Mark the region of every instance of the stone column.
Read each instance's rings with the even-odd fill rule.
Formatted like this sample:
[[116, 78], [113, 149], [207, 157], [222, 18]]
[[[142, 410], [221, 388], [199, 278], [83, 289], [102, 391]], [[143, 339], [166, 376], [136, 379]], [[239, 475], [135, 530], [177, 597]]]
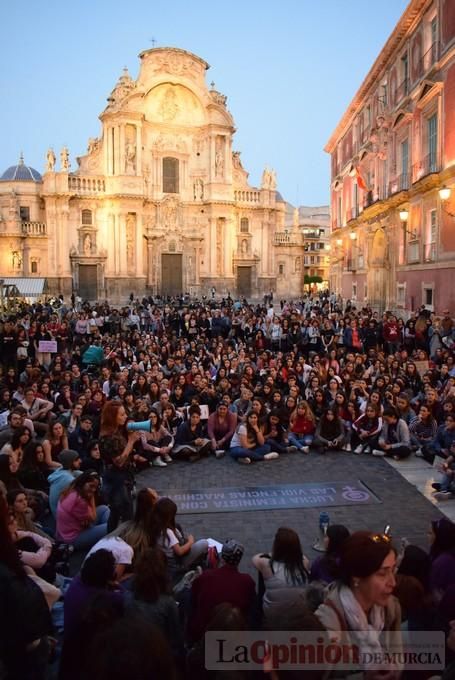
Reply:
[[127, 276], [127, 264], [126, 241], [126, 216], [124, 212], [119, 212], [118, 217], [118, 226], [117, 230], [118, 236], [119, 260], [119, 272], [121, 276]]
[[124, 175], [126, 174], [125, 163], [125, 125], [123, 122], [119, 127], [119, 169], [117, 174]]
[[143, 217], [140, 213], [136, 213], [136, 245], [135, 249], [136, 253], [136, 276], [142, 276], [144, 272], [143, 271], [143, 250], [145, 238], [144, 240], [143, 236]]
[[113, 153], [114, 151], [115, 170], [114, 175], [118, 175], [122, 173], [122, 170], [120, 164], [120, 149], [119, 130], [119, 126], [115, 126], [113, 129], [114, 133], [113, 138], [114, 136], [114, 146]]
[[110, 174], [109, 153], [109, 128], [105, 123], [104, 127], [103, 142], [103, 158], [104, 170], [103, 174], [108, 175]]
[[142, 174], [142, 127], [139, 123], [136, 126], [136, 174], [141, 177]]

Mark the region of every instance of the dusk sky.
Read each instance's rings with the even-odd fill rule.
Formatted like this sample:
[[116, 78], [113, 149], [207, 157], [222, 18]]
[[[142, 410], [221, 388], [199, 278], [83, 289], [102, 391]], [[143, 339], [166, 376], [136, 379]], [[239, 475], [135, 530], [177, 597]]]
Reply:
[[101, 133], [98, 116], [106, 106], [106, 99], [126, 65], [134, 79], [138, 76], [138, 53], [151, 47], [154, 38], [157, 46], [171, 46], [186, 49], [205, 59], [211, 65], [206, 82], [215, 81], [217, 89], [228, 97], [228, 107], [237, 123], [233, 149], [241, 151], [242, 161], [253, 185], [258, 185], [265, 164], [277, 171], [278, 187], [284, 198], [294, 204], [319, 205], [329, 202], [329, 159], [323, 147], [408, 3], [408, 0], [383, 0], [378, 4], [361, 0], [306, 0], [209, 2], [204, 0], [131, 0], [124, 2], [102, 0], [73, 2], [24, 0], [18, 3], [3, 3], [0, 12], [3, 57], [0, 78], [0, 174], [24, 153], [25, 162], [43, 173], [47, 148], [52, 145], [57, 154], [64, 144], [69, 147], [73, 171], [77, 168], [75, 157], [85, 153], [88, 139]]

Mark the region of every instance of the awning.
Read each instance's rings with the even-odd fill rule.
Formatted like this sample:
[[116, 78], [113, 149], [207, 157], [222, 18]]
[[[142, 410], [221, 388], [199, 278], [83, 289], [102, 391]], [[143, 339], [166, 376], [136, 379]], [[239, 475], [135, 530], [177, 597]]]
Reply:
[[12, 285], [16, 286], [20, 296], [27, 298], [36, 298], [43, 295], [46, 287], [46, 278], [31, 278], [33, 277], [21, 278], [11, 277], [9, 278], [4, 278], [0, 279], [1, 285]]

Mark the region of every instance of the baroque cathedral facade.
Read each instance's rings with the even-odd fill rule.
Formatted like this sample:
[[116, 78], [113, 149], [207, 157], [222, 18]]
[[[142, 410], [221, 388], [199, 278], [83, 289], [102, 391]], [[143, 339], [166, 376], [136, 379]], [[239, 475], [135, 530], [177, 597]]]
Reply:
[[286, 203], [277, 191], [275, 171], [265, 168], [260, 189], [250, 185], [238, 151], [233, 150], [234, 121], [225, 103], [228, 98], [206, 83], [207, 62], [195, 55], [178, 48], [154, 48], [140, 53], [140, 70], [136, 81], [125, 70], [109, 96], [107, 106], [100, 116], [102, 127], [100, 137], [89, 139], [86, 154], [77, 158], [78, 168], [72, 171], [67, 148], [60, 150], [59, 157], [49, 148], [44, 175], [21, 162], [7, 169], [0, 179], [0, 271], [2, 277], [46, 278], [48, 293], [70, 296], [73, 291], [88, 300], [103, 299], [122, 303], [129, 295], [189, 293], [196, 296], [207, 294], [213, 286], [219, 295], [260, 297], [271, 291], [286, 298], [302, 294], [304, 240], [297, 224], [286, 227]]

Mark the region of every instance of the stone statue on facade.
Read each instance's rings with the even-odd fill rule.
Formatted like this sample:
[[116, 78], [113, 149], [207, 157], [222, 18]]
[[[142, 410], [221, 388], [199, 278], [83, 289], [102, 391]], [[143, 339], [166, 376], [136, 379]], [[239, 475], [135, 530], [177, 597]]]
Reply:
[[49, 148], [47, 152], [46, 161], [46, 171], [49, 172], [54, 172], [55, 168], [56, 161], [56, 157], [54, 152], [52, 148]]
[[92, 240], [90, 234], [86, 234], [84, 238], [83, 246], [84, 254], [85, 256], [89, 256], [91, 255], [92, 247]]
[[125, 170], [126, 174], [134, 174], [136, 170], [136, 145], [130, 142], [127, 142], [125, 148]]
[[69, 152], [67, 147], [63, 147], [60, 153], [60, 160], [61, 170], [64, 171], [68, 171], [70, 168]]
[[97, 138], [92, 138], [90, 137], [88, 141], [88, 145], [87, 150], [88, 154], [91, 154], [96, 152], [99, 148], [100, 144], [100, 140]]
[[261, 182], [261, 188], [268, 190], [275, 190], [277, 185], [276, 174], [274, 170], [269, 168], [267, 165], [263, 172]]
[[223, 156], [221, 150], [217, 150], [216, 154], [215, 155], [215, 172], [216, 176], [221, 176], [223, 175], [224, 165], [224, 161]]
[[204, 184], [202, 179], [201, 178], [197, 178], [194, 183], [193, 187], [194, 193], [194, 199], [197, 200], [203, 200], [204, 196]]

